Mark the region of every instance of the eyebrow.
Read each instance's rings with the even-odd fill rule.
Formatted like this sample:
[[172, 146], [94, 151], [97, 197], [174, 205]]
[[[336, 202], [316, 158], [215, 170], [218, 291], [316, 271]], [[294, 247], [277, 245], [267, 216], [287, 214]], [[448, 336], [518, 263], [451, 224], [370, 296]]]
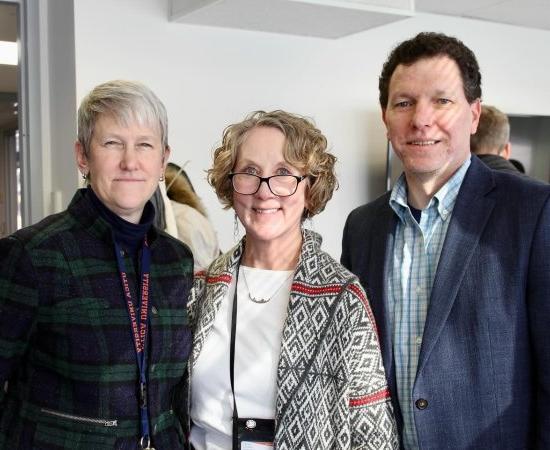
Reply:
[[[110, 138], [114, 138], [122, 140], [126, 139], [125, 138], [124, 136], [115, 132], [112, 132], [98, 133], [97, 132], [93, 135], [98, 137], [96, 138], [103, 138], [101, 139]], [[153, 140], [156, 138], [154, 134], [150, 134], [152, 135], [139, 135], [135, 137], [135, 140]], [[158, 137], [160, 139], [161, 139], [159, 135]]]
[[[395, 99], [404, 98], [410, 99], [411, 98], [416, 98], [417, 96], [410, 93], [411, 92], [403, 91], [399, 91], [390, 95], [389, 94], [388, 100], [390, 101]], [[442, 96], [446, 97], [450, 97], [454, 95], [456, 95], [449, 90], [439, 89], [437, 89], [429, 96], [434, 97], [438, 97]]]
[[[239, 161], [237, 161], [237, 162], [245, 164], [253, 164], [257, 165], [260, 163], [258, 162], [248, 158], [244, 158]], [[280, 161], [275, 163], [277, 165], [288, 165], [291, 163], [287, 162], [284, 158]]]

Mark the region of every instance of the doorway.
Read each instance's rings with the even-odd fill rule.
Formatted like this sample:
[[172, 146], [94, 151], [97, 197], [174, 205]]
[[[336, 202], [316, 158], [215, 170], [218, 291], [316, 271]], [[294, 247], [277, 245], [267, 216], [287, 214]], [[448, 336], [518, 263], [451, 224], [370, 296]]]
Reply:
[[22, 226], [21, 211], [21, 164], [19, 140], [20, 121], [19, 64], [18, 46], [20, 42], [19, 17], [19, 3], [0, 1], [0, 238], [12, 233]]

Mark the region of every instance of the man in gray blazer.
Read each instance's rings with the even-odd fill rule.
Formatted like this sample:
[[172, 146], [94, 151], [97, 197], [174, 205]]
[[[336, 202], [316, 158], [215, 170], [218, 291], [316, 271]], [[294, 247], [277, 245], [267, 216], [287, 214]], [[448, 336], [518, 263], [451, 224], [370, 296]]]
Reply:
[[347, 219], [343, 237], [342, 263], [359, 277], [367, 291], [377, 321], [385, 366], [400, 429], [404, 449], [438, 450], [447, 449], [519, 450], [550, 449], [550, 186], [507, 173], [491, 171], [470, 151], [470, 135], [475, 132], [480, 117], [481, 77], [475, 56], [460, 40], [441, 34], [422, 33], [394, 48], [383, 67], [379, 85], [382, 116], [393, 148], [405, 169], [392, 191], [353, 211]]

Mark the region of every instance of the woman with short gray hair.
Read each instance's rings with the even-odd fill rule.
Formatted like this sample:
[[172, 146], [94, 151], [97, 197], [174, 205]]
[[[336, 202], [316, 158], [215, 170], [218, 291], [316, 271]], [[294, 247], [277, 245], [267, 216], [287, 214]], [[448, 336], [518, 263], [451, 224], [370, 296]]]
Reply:
[[21, 449], [179, 449], [184, 447], [184, 435], [173, 406], [185, 370], [190, 346], [190, 332], [187, 326], [186, 300], [192, 281], [193, 258], [187, 247], [152, 226], [155, 212], [149, 200], [164, 174], [170, 150], [167, 141], [167, 122], [165, 107], [150, 89], [139, 83], [117, 80], [98, 85], [83, 100], [78, 112], [78, 140], [75, 145], [77, 165], [88, 186], [76, 192], [67, 210], [51, 216], [0, 241], [0, 385], [8, 388], [0, 392], [0, 448]]

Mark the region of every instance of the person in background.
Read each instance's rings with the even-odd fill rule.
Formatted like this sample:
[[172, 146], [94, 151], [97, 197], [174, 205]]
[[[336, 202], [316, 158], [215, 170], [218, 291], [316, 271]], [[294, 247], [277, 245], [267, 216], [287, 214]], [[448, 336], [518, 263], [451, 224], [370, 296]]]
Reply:
[[246, 233], [241, 242], [212, 263], [207, 271], [197, 274], [189, 305], [194, 337], [192, 361], [190, 365], [191, 401], [191, 444], [198, 450], [254, 448], [261, 441], [264, 448], [317, 450], [358, 449], [397, 449], [397, 437], [375, 326], [367, 298], [357, 279], [320, 248], [321, 236], [302, 227], [304, 219], [321, 213], [337, 185], [334, 171], [335, 157], [326, 150], [327, 140], [308, 119], [280, 111], [253, 113], [242, 122], [231, 125], [224, 132], [221, 146], [216, 149], [208, 178], [225, 208], [233, 208]]
[[508, 160], [520, 173], [525, 174], [526, 172], [524, 165], [518, 160], [511, 158]]
[[476, 132], [481, 110], [481, 76], [475, 54], [458, 39], [438, 33], [422, 33], [399, 44], [390, 54], [383, 67], [379, 82], [382, 117], [394, 150], [405, 168], [391, 191], [351, 212], [344, 228], [341, 261], [368, 289], [379, 331], [383, 356], [404, 449], [503, 450], [550, 449], [550, 282], [550, 186], [517, 175], [491, 170], [470, 152], [470, 135]]
[[78, 140], [75, 145], [77, 166], [87, 184], [86, 188], [77, 190], [67, 210], [51, 216], [0, 241], [0, 385], [8, 388], [0, 392], [0, 448], [5, 449], [162, 449], [183, 449], [185, 440], [179, 418], [173, 412], [190, 351], [191, 333], [187, 325], [186, 302], [192, 282], [192, 256], [186, 246], [153, 227], [154, 209], [149, 201], [164, 173], [169, 153], [166, 109], [155, 94], [141, 83], [118, 80], [98, 85], [83, 99], [78, 111]]
[[475, 154], [489, 167], [495, 170], [499, 170], [518, 174], [519, 170], [509, 161], [511, 154], [510, 131], [510, 126], [508, 116], [493, 106], [482, 105], [477, 131], [471, 135], [470, 142], [471, 152]]
[[213, 226], [208, 218], [205, 207], [193, 187], [184, 169], [176, 164], [168, 163], [165, 172], [166, 194], [168, 198], [176, 227], [175, 232], [168, 231], [189, 246], [194, 256], [195, 271], [206, 268], [220, 253], [217, 236]]

